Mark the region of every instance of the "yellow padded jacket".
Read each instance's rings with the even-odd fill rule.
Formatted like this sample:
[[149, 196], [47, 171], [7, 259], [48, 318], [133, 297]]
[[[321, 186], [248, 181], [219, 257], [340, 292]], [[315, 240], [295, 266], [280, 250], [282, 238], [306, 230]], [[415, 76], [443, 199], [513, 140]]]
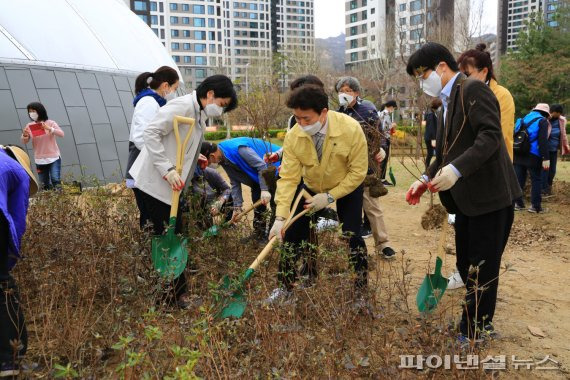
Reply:
[[328, 192], [336, 200], [349, 194], [362, 184], [368, 170], [368, 155], [366, 139], [360, 124], [351, 117], [334, 111], [328, 111], [327, 115], [328, 125], [320, 163], [312, 138], [297, 124], [286, 134], [283, 147], [283, 157], [280, 170], [280, 178], [277, 184], [275, 200], [277, 206], [276, 216], [286, 218], [288, 217], [296, 189], [302, 178], [308, 188], [317, 193]]
[[500, 108], [501, 127], [507, 150], [509, 156], [512, 162], [513, 160], [513, 148], [514, 128], [515, 106], [513, 98], [510, 92], [504, 87], [498, 84], [496, 80], [491, 79], [489, 84], [490, 88], [498, 100]]

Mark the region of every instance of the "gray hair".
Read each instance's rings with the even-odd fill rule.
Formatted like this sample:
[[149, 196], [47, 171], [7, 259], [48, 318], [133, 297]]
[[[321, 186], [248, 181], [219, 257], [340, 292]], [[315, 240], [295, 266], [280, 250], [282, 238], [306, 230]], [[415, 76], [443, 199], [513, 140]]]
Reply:
[[356, 78], [348, 76], [344, 76], [346, 77], [341, 77], [338, 81], [335, 87], [336, 91], [339, 92], [341, 88], [345, 85], [348, 85], [353, 91], [361, 93], [361, 87], [359, 82]]

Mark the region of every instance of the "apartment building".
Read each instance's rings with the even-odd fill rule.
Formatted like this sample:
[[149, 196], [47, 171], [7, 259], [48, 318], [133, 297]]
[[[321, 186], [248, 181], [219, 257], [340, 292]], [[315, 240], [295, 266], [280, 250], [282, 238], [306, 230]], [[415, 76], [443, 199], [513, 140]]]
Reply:
[[314, 0], [244, 0], [238, 1], [220, 0], [125, 0], [126, 4], [144, 21], [148, 24], [171, 54], [174, 60], [179, 67], [188, 88], [194, 88], [206, 77], [215, 73], [223, 73], [229, 76], [235, 81], [244, 83], [252, 66], [271, 67], [271, 55], [276, 52], [286, 55], [294, 51], [304, 51], [314, 55]]
[[469, 21], [469, 0], [345, 0], [346, 26], [346, 62], [348, 67], [373, 59], [384, 58], [391, 54], [408, 56], [428, 39], [437, 40], [444, 42], [455, 50], [460, 50], [458, 45]]

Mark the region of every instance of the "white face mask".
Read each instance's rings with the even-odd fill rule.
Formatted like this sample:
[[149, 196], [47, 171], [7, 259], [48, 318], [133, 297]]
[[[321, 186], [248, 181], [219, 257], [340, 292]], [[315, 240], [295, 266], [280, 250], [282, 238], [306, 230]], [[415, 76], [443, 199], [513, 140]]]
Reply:
[[32, 120], [37, 121], [38, 117], [38, 116], [37, 112], [29, 112], [29, 116]]
[[164, 98], [168, 101], [175, 99], [177, 96], [176, 97], [176, 92], [172, 91], [173, 92], [168, 93]]
[[309, 135], [309, 136], [313, 136], [314, 135], [321, 130], [323, 126], [321, 122], [319, 121], [316, 122], [316, 123], [302, 127], [303, 131]]
[[204, 109], [206, 116], [211, 117], [219, 117], [223, 114], [224, 108], [214, 103], [210, 104], [207, 104]]
[[344, 93], [340, 92], [338, 96], [340, 105], [343, 106], [348, 106], [354, 99], [355, 98], [351, 95]]
[[427, 79], [420, 79], [420, 84], [424, 92], [428, 95], [434, 97], [438, 97], [441, 92], [443, 87], [441, 82], [441, 78], [434, 69], [430, 74]]

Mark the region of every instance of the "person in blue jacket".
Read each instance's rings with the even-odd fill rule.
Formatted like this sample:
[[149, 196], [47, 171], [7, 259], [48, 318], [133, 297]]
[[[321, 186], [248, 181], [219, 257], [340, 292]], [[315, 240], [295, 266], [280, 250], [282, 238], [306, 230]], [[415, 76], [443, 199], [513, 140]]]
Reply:
[[254, 203], [261, 199], [264, 207], [257, 207], [254, 211], [254, 231], [252, 236], [248, 238], [260, 242], [265, 242], [267, 235], [266, 228], [267, 224], [263, 214], [267, 209], [266, 205], [270, 204], [272, 212], [271, 221], [274, 217], [275, 204], [273, 199], [275, 190], [274, 184], [266, 183], [266, 179], [263, 174], [267, 168], [274, 167], [276, 171], [280, 164], [280, 160], [270, 165], [263, 158], [268, 154], [278, 151], [281, 147], [261, 139], [246, 137], [239, 137], [223, 141], [217, 145], [217, 149], [209, 154], [207, 158], [211, 165], [220, 164], [227, 174], [230, 180], [234, 211], [233, 218], [242, 211], [243, 199], [241, 185], [245, 185], [251, 188], [252, 202]]
[[[542, 198], [542, 172], [549, 170], [550, 164], [548, 141], [548, 133], [550, 112], [549, 105], [544, 103], [540, 103], [528, 114], [523, 118], [517, 120], [515, 127], [515, 133], [520, 130], [522, 123], [526, 125], [530, 143], [530, 152], [526, 153], [522, 153], [514, 149], [514, 167], [521, 189], [524, 189], [527, 175], [527, 170], [530, 174], [531, 182], [531, 207], [527, 210], [532, 213], [539, 213], [544, 211], [541, 206]], [[524, 196], [515, 200], [515, 210], [523, 210], [525, 207], [524, 200]]]
[[29, 156], [20, 148], [16, 146], [0, 146], [0, 377], [19, 376], [19, 362], [27, 350], [27, 333], [17, 287], [13, 278], [10, 273], [17, 261], [21, 256], [21, 240], [26, 228], [26, 218], [29, 201], [29, 197], [37, 192], [38, 184], [31, 170]]

